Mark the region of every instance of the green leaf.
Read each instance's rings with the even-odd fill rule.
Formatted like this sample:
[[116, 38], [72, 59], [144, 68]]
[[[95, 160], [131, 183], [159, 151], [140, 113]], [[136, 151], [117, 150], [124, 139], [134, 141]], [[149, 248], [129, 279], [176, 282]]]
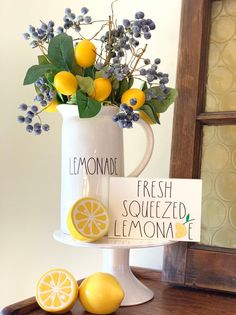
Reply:
[[79, 114], [80, 118], [90, 118], [95, 116], [100, 111], [101, 107], [101, 103], [97, 101], [86, 96], [82, 91], [78, 91], [76, 95], [76, 99], [78, 107]]
[[160, 124], [160, 122], [156, 112], [154, 112], [151, 106], [147, 104], [145, 104], [140, 108], [139, 107], [138, 111], [142, 111], [146, 113], [153, 123], [156, 123]]
[[190, 218], [190, 214], [189, 213], [186, 217], [186, 223], [189, 222]]
[[50, 63], [48, 59], [47, 58], [48, 56], [43, 55], [39, 55], [38, 57], [38, 61], [39, 65], [43, 65], [48, 64]]
[[49, 71], [57, 72], [56, 71], [58, 70], [51, 64], [46, 64], [44, 65], [35, 65], [29, 68], [24, 79], [24, 80], [23, 84], [26, 85], [34, 83], [38, 78], [44, 75]]
[[134, 78], [132, 77], [130, 77], [129, 80], [128, 84], [128, 88], [129, 90], [132, 86], [134, 82]]
[[94, 91], [94, 80], [90, 77], [84, 77], [77, 75], [76, 77], [78, 81], [79, 87], [83, 92], [89, 94], [87, 95], [91, 95]]
[[95, 78], [95, 67], [94, 66], [90, 66], [92, 67], [85, 68], [84, 72], [84, 76], [87, 77], [89, 77], [93, 79]]
[[109, 66], [108, 65], [106, 66], [100, 70], [98, 71], [96, 71], [95, 76], [96, 80], [98, 78], [104, 77], [105, 72], [108, 68]]
[[52, 38], [49, 44], [48, 51], [48, 56], [50, 61], [60, 70], [72, 71], [73, 70], [73, 66], [75, 63], [74, 50], [72, 37], [64, 33], [62, 33]]
[[141, 87], [142, 92], [143, 91], [147, 90], [148, 87], [146, 82], [143, 82], [142, 86]]
[[118, 90], [120, 85], [119, 81], [117, 79], [113, 79], [112, 82], [112, 86], [113, 90]]
[[67, 105], [68, 104], [72, 105], [77, 104], [76, 98], [76, 94], [75, 92], [72, 96], [71, 94], [69, 101], [67, 101]]
[[151, 99], [150, 101], [146, 101], [146, 104], [150, 105], [154, 110], [155, 108], [155, 112], [161, 113], [165, 112], [168, 108], [174, 101], [177, 95], [177, 91], [175, 89], [171, 88], [168, 89], [170, 90], [168, 94], [164, 94], [162, 90], [158, 87], [156, 86], [145, 90], [145, 94], [148, 91], [152, 90], [155, 94], [156, 95], [162, 95], [166, 97], [165, 99], [161, 101], [155, 98]]
[[126, 78], [124, 78], [120, 83], [119, 89], [118, 90], [116, 94], [116, 99], [118, 102], [124, 92], [129, 89], [129, 84]]

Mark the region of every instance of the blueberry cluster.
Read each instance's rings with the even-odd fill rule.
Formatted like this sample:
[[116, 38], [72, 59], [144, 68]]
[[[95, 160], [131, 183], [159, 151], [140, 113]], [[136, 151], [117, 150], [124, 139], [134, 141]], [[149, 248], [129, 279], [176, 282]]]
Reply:
[[19, 110], [26, 113], [24, 114], [26, 115], [20, 115], [17, 117], [17, 121], [20, 123], [25, 123], [26, 125], [26, 131], [30, 133], [33, 133], [33, 131], [35, 135], [40, 135], [43, 131], [47, 132], [50, 128], [48, 124], [43, 124], [40, 122], [39, 124], [39, 122], [32, 124], [33, 119], [36, 117], [38, 117], [39, 119], [38, 113], [39, 115], [38, 108], [36, 105], [29, 106], [25, 104], [21, 104], [20, 106], [19, 104]]
[[[66, 8], [65, 11], [65, 16], [63, 17], [64, 25], [64, 29], [67, 30], [72, 27], [75, 31], [80, 32], [81, 28], [81, 24], [90, 24], [92, 21], [91, 16], [86, 15], [89, 11], [89, 9], [85, 7], [82, 7], [80, 11], [81, 14], [76, 17], [76, 14], [72, 12], [70, 8]], [[57, 29], [59, 33], [60, 33], [64, 31], [62, 27], [60, 27]]]
[[[54, 21], [50, 21], [47, 23], [42, 22], [40, 27], [35, 27], [31, 25], [29, 27], [28, 32], [24, 33], [23, 36], [26, 40], [31, 40], [31, 46], [34, 48], [49, 42], [55, 35], [54, 27], [55, 25]], [[56, 30], [56, 34], [58, 34], [62, 33], [71, 28], [78, 32], [81, 30], [81, 24], [90, 24], [92, 21], [91, 17], [87, 15], [88, 11], [89, 11], [86, 7], [82, 7], [80, 12], [82, 13], [76, 17], [75, 13], [72, 12], [70, 8], [66, 8], [65, 10], [65, 14], [63, 18], [63, 26], [59, 26]]]
[[133, 126], [133, 122], [135, 122], [139, 120], [139, 113], [135, 112], [134, 112], [132, 107], [127, 105], [127, 104], [124, 103], [120, 105], [120, 112], [114, 115], [113, 117], [113, 121], [118, 123], [121, 129], [122, 128], [132, 128]]
[[54, 36], [54, 27], [55, 23], [53, 21], [49, 21], [47, 24], [43, 22], [42, 21], [41, 26], [37, 28], [31, 25], [29, 27], [28, 32], [24, 33], [23, 36], [26, 40], [32, 40], [31, 43], [30, 43], [33, 48], [37, 47], [45, 42], [48, 43]]
[[47, 106], [48, 102], [51, 102], [55, 96], [56, 92], [54, 88], [53, 87], [49, 85], [47, 79], [44, 77], [40, 77], [35, 83], [35, 85], [39, 92], [36, 96], [34, 100], [40, 102], [41, 106], [43, 107]]
[[[110, 34], [108, 30], [100, 39], [103, 44], [104, 50], [109, 54], [110, 58], [110, 64], [104, 75], [107, 79], [113, 76], [119, 81], [122, 81], [124, 77], [128, 77], [130, 70], [127, 64], [122, 64], [122, 58], [127, 56], [127, 51], [131, 51], [133, 53], [135, 48], [139, 46], [140, 42], [136, 39], [143, 37], [147, 40], [151, 38], [151, 31], [155, 29], [155, 23], [150, 19], [144, 19], [144, 12], [136, 12], [134, 20], [129, 20], [127, 19], [123, 20], [123, 25], [118, 25], [116, 29], [111, 30]], [[102, 68], [103, 64], [99, 62], [96, 66], [98, 70]]]

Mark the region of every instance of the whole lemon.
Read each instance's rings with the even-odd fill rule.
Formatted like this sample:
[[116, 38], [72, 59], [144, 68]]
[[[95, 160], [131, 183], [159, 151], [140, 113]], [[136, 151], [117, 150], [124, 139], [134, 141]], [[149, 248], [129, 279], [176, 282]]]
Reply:
[[181, 238], [185, 236], [186, 236], [187, 232], [187, 229], [185, 225], [178, 222], [175, 225], [175, 238]]
[[86, 311], [95, 314], [109, 314], [115, 312], [119, 307], [124, 297], [124, 292], [122, 288], [119, 283], [113, 275], [106, 273], [98, 272], [91, 275], [84, 280], [81, 284], [79, 288], [79, 298], [82, 305]]
[[76, 92], [78, 85], [77, 79], [76, 78], [71, 72], [65, 71], [61, 71], [57, 73], [54, 78], [54, 85], [56, 90], [62, 94], [68, 96], [73, 94]]
[[107, 99], [111, 93], [112, 87], [110, 80], [106, 78], [98, 78], [94, 80], [94, 90], [90, 97], [100, 102], [101, 102]]
[[53, 99], [52, 101], [48, 103], [47, 107], [45, 108], [45, 112], [57, 112], [57, 108], [56, 108], [59, 103], [57, 100], [58, 99]]
[[[135, 88], [131, 88], [124, 92], [121, 98], [121, 102], [124, 103], [125, 103], [130, 106], [135, 110], [141, 107], [145, 102], [145, 94], [142, 90]], [[134, 105], [131, 105], [130, 102], [131, 98], [132, 100], [134, 97], [137, 101], [138, 102]]]
[[96, 48], [92, 42], [88, 40], [84, 39], [77, 44], [75, 48], [75, 57], [77, 64], [84, 68], [90, 67], [91, 66], [95, 63], [96, 55]]

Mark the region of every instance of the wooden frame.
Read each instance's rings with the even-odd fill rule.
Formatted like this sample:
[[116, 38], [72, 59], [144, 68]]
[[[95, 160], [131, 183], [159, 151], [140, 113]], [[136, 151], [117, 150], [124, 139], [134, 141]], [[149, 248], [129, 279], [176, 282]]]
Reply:
[[[210, 26], [211, 14], [211, 5], [213, 0], [182, 0], [182, 6], [180, 36], [177, 76], [177, 82], [178, 98], [175, 104], [170, 171], [170, 177], [175, 178], [199, 178], [200, 174], [202, 127], [205, 125], [236, 124], [236, 112], [226, 112], [204, 113], [206, 88]], [[219, 290], [232, 292], [236, 292], [236, 250], [206, 246], [199, 244], [180, 242], [165, 248], [162, 280], [168, 282], [186, 286]]]

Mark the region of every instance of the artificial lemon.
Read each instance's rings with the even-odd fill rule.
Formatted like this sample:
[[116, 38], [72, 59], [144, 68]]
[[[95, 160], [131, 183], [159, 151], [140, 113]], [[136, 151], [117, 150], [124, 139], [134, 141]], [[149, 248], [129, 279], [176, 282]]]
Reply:
[[185, 225], [178, 222], [175, 225], [175, 238], [180, 238], [184, 237], [187, 233], [187, 229]]
[[85, 241], [89, 242], [94, 241], [102, 237], [107, 233], [109, 224], [108, 210], [101, 202], [93, 198], [88, 197], [80, 199], [73, 205], [68, 214], [67, 222], [67, 226], [70, 233], [72, 237], [76, 239], [81, 241]]
[[78, 83], [76, 78], [71, 72], [65, 71], [61, 71], [57, 73], [54, 78], [54, 85], [56, 90], [62, 94], [68, 96], [73, 94], [76, 92], [78, 85]]
[[106, 273], [99, 272], [91, 275], [84, 280], [81, 284], [79, 288], [79, 298], [82, 305], [86, 311], [95, 314], [109, 314], [115, 312], [119, 307], [124, 297], [124, 292], [121, 286], [117, 280], [113, 275]]
[[96, 48], [92, 42], [88, 40], [84, 39], [77, 44], [75, 48], [75, 57], [77, 64], [84, 68], [90, 67], [90, 66], [94, 65], [96, 57]]
[[107, 99], [111, 93], [112, 87], [110, 80], [106, 78], [98, 78], [94, 80], [94, 90], [90, 97], [100, 102], [101, 102]]
[[[136, 110], [142, 106], [145, 102], [145, 93], [141, 90], [136, 88], [132, 88], [124, 92], [121, 98], [121, 102], [133, 107], [134, 110]], [[138, 102], [134, 105], [131, 105], [130, 102], [131, 98], [132, 100], [134, 97], [137, 101]]]
[[38, 303], [41, 308], [48, 312], [55, 313], [63, 313], [68, 312], [72, 308], [76, 301], [78, 297], [78, 293], [79, 289], [76, 281], [72, 275], [67, 271], [63, 269], [52, 269], [42, 275], [39, 280], [36, 287], [36, 299]]
[[47, 107], [45, 109], [46, 112], [57, 112], [57, 108], [56, 108], [59, 103], [57, 100], [58, 99], [53, 99], [52, 101], [48, 103]]

